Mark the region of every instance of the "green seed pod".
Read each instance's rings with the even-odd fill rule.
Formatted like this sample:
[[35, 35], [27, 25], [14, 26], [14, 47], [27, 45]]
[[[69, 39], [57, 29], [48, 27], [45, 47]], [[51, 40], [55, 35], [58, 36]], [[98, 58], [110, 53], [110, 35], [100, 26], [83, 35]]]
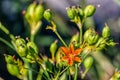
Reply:
[[35, 9], [35, 20], [38, 21], [42, 19], [44, 11], [44, 9], [43, 5], [39, 4]]
[[88, 37], [92, 32], [93, 30], [92, 29], [88, 29], [84, 34], [84, 40], [87, 41]]
[[110, 37], [110, 29], [106, 23], [105, 26], [102, 31], [102, 34], [103, 38], [107, 38]]
[[102, 37], [101, 36], [95, 46], [97, 47], [102, 44], [106, 44], [106, 40]]
[[85, 58], [84, 62], [83, 62], [85, 69], [88, 69], [89, 70], [92, 66], [94, 60], [93, 59], [90, 55], [89, 57]]
[[118, 43], [112, 42], [111, 42], [107, 44], [109, 45], [107, 46], [113, 47]]
[[67, 8], [67, 14], [70, 19], [74, 19], [75, 17], [75, 10], [72, 8]]
[[89, 5], [85, 7], [84, 11], [85, 17], [89, 17], [93, 15], [94, 14], [96, 9], [95, 6], [91, 5]]
[[9, 64], [14, 64], [14, 61], [12, 56], [10, 55], [6, 55], [5, 53], [5, 59], [8, 65]]
[[105, 49], [106, 45], [107, 44], [101, 44], [95, 49], [99, 51], [100, 51], [104, 49]]
[[94, 44], [98, 41], [99, 37], [99, 36], [95, 31], [94, 29], [89, 29], [85, 32], [84, 36], [84, 40], [87, 42], [89, 42], [87, 43], [91, 45]]
[[81, 19], [84, 15], [84, 13], [82, 9], [80, 8], [76, 9], [78, 10], [78, 14], [80, 17]]
[[57, 49], [57, 42], [59, 41], [55, 40], [50, 46], [50, 50], [52, 57], [53, 61], [54, 59], [55, 53]]
[[88, 41], [87, 39], [88, 44], [92, 45], [96, 43], [98, 41], [99, 37], [99, 35], [97, 34], [92, 34], [88, 36]]
[[33, 55], [28, 54], [26, 57], [26, 60], [31, 63], [35, 63], [35, 59]]
[[31, 41], [27, 43], [28, 53], [31, 54], [35, 54], [33, 53], [38, 54], [38, 50], [37, 46], [33, 41], [32, 43]]
[[19, 73], [19, 69], [18, 65], [11, 64], [7, 64], [7, 69], [10, 74], [14, 76], [19, 76], [20, 74]]
[[73, 35], [70, 42], [78, 42], [79, 38], [79, 34], [77, 33], [74, 35]]
[[35, 6], [36, 8], [36, 3], [31, 3], [33, 4], [30, 4], [27, 10], [28, 15], [32, 18], [34, 18]]
[[17, 47], [18, 47], [24, 44], [26, 44], [25, 40], [22, 38], [18, 38], [18, 40], [17, 38], [15, 42], [16, 46]]
[[48, 10], [45, 10], [43, 15], [44, 17], [47, 21], [51, 21], [52, 17], [52, 13], [51, 13], [50, 9], [46, 9]]
[[27, 46], [24, 44], [20, 45], [17, 49], [17, 53], [18, 51], [19, 56], [24, 57], [27, 55]]

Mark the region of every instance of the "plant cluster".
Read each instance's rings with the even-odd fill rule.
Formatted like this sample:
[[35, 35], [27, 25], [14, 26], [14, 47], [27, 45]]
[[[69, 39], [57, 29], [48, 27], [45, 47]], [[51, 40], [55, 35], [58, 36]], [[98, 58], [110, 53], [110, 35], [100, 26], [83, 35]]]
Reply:
[[[116, 44], [113, 40], [110, 35], [110, 29], [108, 25], [106, 24], [102, 31], [102, 35], [98, 34], [94, 28], [90, 28], [83, 32], [84, 23], [86, 18], [91, 17], [95, 13], [96, 7], [92, 5], [87, 5], [84, 9], [79, 6], [72, 6], [67, 8], [67, 14], [70, 19], [70, 21], [76, 24], [78, 28], [78, 33], [72, 36], [69, 44], [68, 45], [57, 31], [57, 26], [53, 19], [53, 15], [50, 9], [45, 10], [44, 6], [41, 4], [31, 3], [33, 4], [30, 4], [26, 11], [23, 12], [24, 16], [30, 27], [30, 37], [26, 39], [26, 40], [18, 36], [16, 37], [12, 34], [1, 24], [0, 25], [0, 29], [10, 36], [11, 42], [7, 42], [5, 39], [1, 38], [0, 37], [0, 41], [4, 42], [7, 45], [12, 49], [16, 51], [20, 57], [21, 58], [16, 58], [15, 55], [10, 55], [4, 54], [6, 62], [7, 69], [10, 74], [17, 77], [18, 78], [24, 80], [44, 80], [42, 79], [49, 80], [75, 80], [80, 79], [78, 78], [84, 79], [87, 73], [93, 65], [94, 59], [92, 56], [92, 52], [100, 51], [104, 49], [106, 49], [106, 47], [114, 47]], [[57, 46], [58, 40], [56, 40], [50, 45], [50, 49], [51, 57], [49, 57], [39, 54], [38, 48], [36, 43], [34, 42], [34, 38], [36, 34], [39, 30], [42, 24], [42, 19], [44, 18], [51, 24], [46, 27], [47, 30], [52, 30], [57, 36], [63, 45], [63, 46]], [[111, 80], [115, 80], [120, 79], [120, 75], [116, 77], [112, 77]], [[84, 70], [80, 74], [80, 68], [84, 66]]]

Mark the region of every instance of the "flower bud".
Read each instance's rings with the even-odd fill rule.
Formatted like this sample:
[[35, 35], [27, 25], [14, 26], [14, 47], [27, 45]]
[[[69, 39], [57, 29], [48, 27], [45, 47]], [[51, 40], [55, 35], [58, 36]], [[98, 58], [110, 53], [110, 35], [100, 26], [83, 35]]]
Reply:
[[38, 54], [38, 50], [37, 45], [33, 42], [28, 42], [27, 45], [29, 55], [30, 54], [35, 54], [33, 53]]
[[86, 30], [86, 32], [84, 34], [84, 40], [87, 41], [88, 37], [92, 32], [94, 30], [91, 29], [90, 29]]
[[78, 10], [78, 14], [80, 17], [81, 19], [84, 15], [84, 13], [82, 9], [80, 8], [76, 9]]
[[18, 65], [12, 64], [7, 64], [7, 69], [10, 74], [14, 76], [19, 76], [20, 74], [19, 73], [19, 69]]
[[95, 49], [99, 51], [100, 51], [104, 49], [105, 49], [106, 45], [107, 44], [101, 44]]
[[98, 41], [95, 45], [97, 50], [103, 50], [106, 46], [106, 39], [105, 39], [102, 37], [100, 37]]
[[50, 46], [50, 50], [52, 57], [53, 61], [54, 59], [55, 53], [57, 49], [57, 42], [59, 41], [55, 40]]
[[36, 21], [40, 21], [38, 20], [42, 19], [44, 11], [44, 7], [40, 4], [35, 8], [35, 17]]
[[28, 15], [32, 18], [34, 18], [34, 13], [36, 5], [36, 3], [31, 3], [33, 4], [30, 4], [27, 10]]
[[12, 56], [10, 55], [4, 54], [5, 56], [5, 61], [10, 64], [14, 64], [14, 61]]
[[51, 13], [50, 9], [46, 9], [48, 10], [45, 10], [43, 15], [44, 17], [47, 21], [51, 21], [52, 17], [52, 13]]
[[86, 31], [84, 35], [84, 38], [86, 42], [88, 42], [89, 45], [93, 45], [94, 44], [98, 41], [99, 37], [99, 36], [95, 31], [94, 29], [90, 29]]
[[108, 45], [108, 46], [113, 47], [118, 43], [113, 42], [109, 42]]
[[106, 23], [105, 26], [102, 31], [102, 35], [105, 39], [106, 38], [110, 37], [110, 29], [107, 25]]
[[27, 55], [27, 46], [24, 44], [20, 45], [17, 49], [17, 53], [18, 51], [19, 56], [24, 57]]
[[89, 17], [93, 15], [94, 14], [96, 9], [95, 6], [91, 5], [89, 5], [85, 7], [84, 11], [85, 17]]
[[75, 10], [72, 8], [67, 8], [67, 14], [70, 19], [74, 19], [75, 17]]
[[22, 38], [17, 38], [19, 39], [16, 39], [15, 43], [17, 48], [18, 47], [21, 45], [26, 44], [25, 40]]
[[76, 34], [72, 36], [71, 41], [72, 42], [78, 42], [79, 38], [79, 34], [77, 32]]
[[87, 68], [89, 70], [92, 66], [94, 60], [93, 59], [90, 55], [89, 57], [86, 57], [83, 63], [86, 70]]

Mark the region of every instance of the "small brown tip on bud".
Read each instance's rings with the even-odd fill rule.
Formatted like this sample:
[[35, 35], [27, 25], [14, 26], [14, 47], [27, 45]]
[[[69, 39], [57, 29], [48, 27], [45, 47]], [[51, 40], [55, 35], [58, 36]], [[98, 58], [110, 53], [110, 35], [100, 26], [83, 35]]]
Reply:
[[55, 43], [58, 43], [58, 40], [55, 40]]
[[3, 54], [6, 58], [7, 54], [6, 53]]
[[30, 41], [28, 37], [26, 37], [26, 41], [30, 42], [28, 41]]
[[20, 36], [16, 36], [16, 39], [20, 38]]
[[12, 56], [13, 60], [16, 60], [16, 56], [14, 55]]
[[26, 14], [26, 10], [23, 10], [22, 13], [22, 15], [25, 15]]

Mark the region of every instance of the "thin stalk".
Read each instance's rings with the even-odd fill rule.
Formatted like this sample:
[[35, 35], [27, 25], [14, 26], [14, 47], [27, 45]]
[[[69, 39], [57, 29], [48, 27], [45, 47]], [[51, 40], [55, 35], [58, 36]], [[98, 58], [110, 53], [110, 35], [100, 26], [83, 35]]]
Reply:
[[62, 71], [61, 72], [59, 75], [63, 74], [69, 67], [70, 66], [67, 67]]
[[27, 73], [28, 77], [28, 80], [33, 80], [33, 74], [31, 69], [31, 65], [28, 61], [27, 62], [25, 58], [22, 58], [25, 64], [24, 64], [28, 69], [28, 75]]
[[78, 66], [79, 65], [75, 64], [75, 71], [76, 69], [75, 73], [74, 80], [77, 80], [78, 74]]
[[79, 39], [80, 37], [79, 41], [81, 45], [82, 43], [82, 32], [83, 34], [82, 30], [82, 26], [81, 22], [78, 22], [77, 25], [79, 29], [80, 32], [80, 36]]
[[35, 35], [31, 34], [30, 38], [31, 39], [29, 40], [34, 42]]
[[55, 31], [55, 33], [58, 37], [65, 47], [68, 47], [66, 43], [64, 41], [57, 31]]
[[15, 49], [9, 42], [4, 39], [0, 37], [0, 41], [7, 45], [8, 46], [12, 49], [15, 50]]

